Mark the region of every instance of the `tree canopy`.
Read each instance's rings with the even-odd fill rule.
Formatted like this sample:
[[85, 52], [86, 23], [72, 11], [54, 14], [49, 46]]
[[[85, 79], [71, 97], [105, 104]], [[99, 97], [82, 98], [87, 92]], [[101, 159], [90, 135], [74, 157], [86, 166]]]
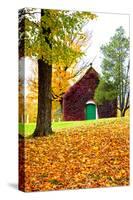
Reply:
[[95, 99], [98, 104], [102, 104], [105, 101], [112, 100], [116, 98], [118, 99], [118, 108], [121, 112], [121, 116], [125, 116], [125, 112], [129, 107], [129, 65], [130, 67], [129, 58], [129, 38], [126, 37], [123, 27], [119, 27], [116, 31], [114, 35], [107, 44], [101, 46], [101, 51], [103, 55], [103, 60], [101, 66], [102, 70], [102, 74], [99, 86], [98, 87], [95, 94]]
[[[20, 57], [25, 56], [33, 57], [38, 60], [38, 102], [37, 127], [34, 134], [38, 136], [40, 131], [41, 136], [48, 134], [52, 130], [50, 129], [51, 119], [51, 102], [53, 91], [51, 83], [52, 73], [52, 68], [54, 69], [53, 71], [57, 73], [67, 77], [70, 72], [66, 70], [71, 66], [75, 66], [74, 65], [80, 57], [84, 55], [84, 52], [81, 48], [83, 41], [86, 41], [87, 37], [83, 30], [83, 26], [91, 20], [92, 20], [97, 16], [89, 12], [68, 11], [58, 10], [49, 10], [43, 9], [39, 10], [29, 9], [24, 9], [20, 11], [20, 18], [19, 29], [20, 27], [19, 36], [19, 49]], [[57, 95], [59, 100], [61, 94], [62, 96], [64, 91], [64, 87], [62, 84], [63, 91], [59, 92], [59, 90]], [[36, 19], [38, 18], [34, 16], [38, 14], [40, 11], [40, 19]], [[65, 83], [65, 90], [68, 83], [68, 79]]]
[[[20, 11], [20, 33], [19, 38], [20, 56], [25, 56], [34, 57], [37, 59], [44, 59], [48, 62], [53, 64], [60, 63], [59, 62], [69, 66], [72, 61], [73, 59], [75, 62], [75, 58], [82, 56], [83, 54], [80, 49], [79, 43], [87, 37], [83, 32], [82, 28], [89, 20], [93, 20], [97, 16], [90, 12], [69, 11], [59, 10], [44, 10], [45, 14], [41, 18], [41, 23], [35, 15], [37, 11], [39, 17], [40, 10], [29, 9], [25, 9]], [[44, 33], [42, 33], [42, 28], [50, 30], [50, 34], [46, 33], [44, 38]], [[47, 41], [52, 45], [52, 50], [47, 42]], [[23, 41], [24, 43], [23, 49], [22, 47]], [[70, 63], [67, 61], [69, 57]], [[77, 44], [78, 41], [78, 45]]]

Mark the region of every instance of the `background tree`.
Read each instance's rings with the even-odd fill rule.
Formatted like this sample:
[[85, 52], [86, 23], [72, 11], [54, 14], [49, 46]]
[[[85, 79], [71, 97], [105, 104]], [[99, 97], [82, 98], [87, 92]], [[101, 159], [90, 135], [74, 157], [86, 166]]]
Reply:
[[22, 122], [23, 124], [24, 120], [24, 87], [23, 82], [20, 78], [19, 80], [19, 86], [18, 91], [19, 89], [18, 93], [19, 91], [19, 100], [18, 98], [19, 104], [19, 122]]
[[[62, 119], [62, 104], [63, 96], [70, 86], [81, 77], [84, 72], [89, 66], [89, 62], [81, 62], [80, 65], [82, 66], [78, 67], [75, 63], [74, 66], [70, 66], [66, 71], [64, 67], [54, 66], [53, 65], [52, 80], [52, 92], [51, 90], [52, 98], [52, 119], [57, 121]], [[30, 71], [30, 75], [26, 81], [27, 83], [27, 89], [26, 87], [27, 92], [26, 97], [26, 104], [25, 106], [27, 115], [29, 116], [29, 122], [36, 122], [37, 109], [38, 89], [38, 74], [37, 67], [36, 63], [33, 62], [33, 65]]]
[[[36, 61], [35, 63], [32, 67], [30, 71], [30, 76], [27, 78], [26, 83], [27, 81], [27, 86], [26, 91], [27, 89], [26, 102], [26, 113], [28, 114], [29, 118], [29, 122], [36, 122], [37, 116], [37, 111], [38, 95], [38, 69]], [[33, 62], [34, 64], [34, 61]]]
[[[52, 97], [53, 101], [57, 101], [60, 103], [61, 111], [62, 109], [63, 96], [70, 86], [75, 78], [86, 68], [88, 67], [88, 63], [86, 61], [85, 63], [83, 62], [79, 64], [79, 60], [81, 61], [82, 56], [81, 58], [82, 53], [84, 55], [90, 44], [91, 36], [91, 32], [90, 34], [89, 32], [84, 34], [84, 37], [80, 38], [78, 35], [77, 38], [71, 38], [71, 42], [67, 45], [71, 48], [72, 47], [75, 51], [76, 52], [75, 57], [73, 57], [69, 56], [69, 57], [64, 59], [64, 58], [55, 64], [53, 64], [52, 86]], [[84, 46], [84, 52], [82, 49]], [[64, 43], [68, 41], [66, 40], [65, 40]], [[78, 66], [80, 65], [81, 67]]]
[[130, 93], [129, 82], [129, 70], [130, 66], [129, 59], [129, 38], [126, 37], [124, 29], [120, 26], [116, 31], [114, 36], [111, 39], [109, 43], [102, 46], [101, 49], [103, 56], [103, 60], [101, 66], [102, 70], [102, 74], [101, 79], [95, 94], [95, 99], [98, 104], [102, 104], [105, 101], [112, 100], [116, 98], [117, 98], [118, 102], [118, 109], [120, 110], [121, 116], [124, 116], [126, 111], [129, 107], [129, 97]]

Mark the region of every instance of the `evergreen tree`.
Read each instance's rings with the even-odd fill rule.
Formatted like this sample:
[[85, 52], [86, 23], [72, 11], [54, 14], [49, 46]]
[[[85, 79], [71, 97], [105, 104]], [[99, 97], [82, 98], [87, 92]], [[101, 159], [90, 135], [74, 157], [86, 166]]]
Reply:
[[105, 101], [109, 101], [114, 99], [117, 98], [118, 102], [118, 109], [120, 110], [121, 116], [124, 116], [126, 111], [129, 107], [129, 93], [130, 95], [129, 86], [129, 69], [130, 65], [129, 60], [129, 38], [126, 37], [125, 34], [123, 27], [119, 27], [116, 31], [115, 35], [112, 37], [109, 43], [102, 46], [101, 49], [103, 56], [103, 60], [101, 66], [102, 70], [102, 74], [100, 82], [97, 89], [96, 90], [95, 95], [95, 99], [98, 104], [102, 104]]

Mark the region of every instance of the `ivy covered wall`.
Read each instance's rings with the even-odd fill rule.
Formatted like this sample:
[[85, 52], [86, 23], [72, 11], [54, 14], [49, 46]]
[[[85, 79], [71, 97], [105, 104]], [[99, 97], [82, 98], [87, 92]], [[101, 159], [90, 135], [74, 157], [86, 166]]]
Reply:
[[[85, 106], [87, 101], [92, 100], [93, 102], [93, 99], [96, 87], [98, 86], [99, 80], [99, 76], [97, 72], [92, 68], [94, 67], [90, 67], [83, 77], [76, 83], [71, 87], [69, 89], [66, 93], [63, 98], [63, 119], [66, 121], [72, 121], [81, 120], [85, 120]], [[99, 118], [110, 117], [115, 117], [117, 113], [117, 102], [115, 101], [111, 102], [106, 102], [102, 105], [98, 106], [98, 114]]]

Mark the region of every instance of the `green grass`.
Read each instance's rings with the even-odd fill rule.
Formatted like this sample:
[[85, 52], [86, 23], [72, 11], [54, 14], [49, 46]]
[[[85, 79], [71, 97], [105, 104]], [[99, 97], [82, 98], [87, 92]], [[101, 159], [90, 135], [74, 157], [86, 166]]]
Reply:
[[[121, 121], [123, 122], [126, 117], [122, 118], [118, 117], [116, 118], [107, 118], [94, 120], [90, 120], [76, 121], [66, 121], [54, 122], [52, 123], [52, 127], [53, 131], [58, 131], [59, 129], [63, 129], [70, 128], [79, 127], [83, 125], [96, 124], [110, 123], [110, 122], [114, 123], [116, 120]], [[35, 123], [24, 124], [20, 123], [19, 124], [19, 132], [21, 135], [25, 135], [25, 137], [27, 137], [31, 135], [32, 135], [33, 132], [35, 128]]]

